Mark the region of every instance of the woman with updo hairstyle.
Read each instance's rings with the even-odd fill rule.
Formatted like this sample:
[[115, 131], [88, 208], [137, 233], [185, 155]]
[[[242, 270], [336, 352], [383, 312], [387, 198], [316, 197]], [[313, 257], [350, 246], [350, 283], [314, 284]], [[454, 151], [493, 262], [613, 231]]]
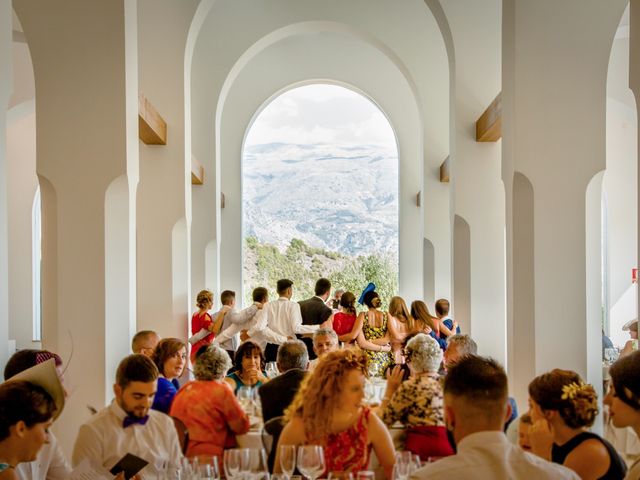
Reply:
[[372, 290], [365, 293], [363, 299], [364, 303], [368, 310], [360, 313], [357, 320], [357, 324], [361, 326], [361, 330], [358, 335], [357, 340], [358, 345], [364, 352], [367, 358], [369, 375], [379, 377], [383, 377], [387, 369], [393, 362], [391, 352], [390, 337], [388, 329], [388, 317], [386, 312], [382, 312], [378, 310], [381, 305], [381, 301], [377, 292]]
[[[631, 427], [640, 438], [640, 352], [636, 351], [621, 358], [611, 366], [609, 372], [611, 379], [609, 390], [604, 400], [604, 404], [608, 406], [609, 412], [609, 418], [615, 428]], [[640, 458], [637, 458], [630, 467], [626, 479], [631, 480], [640, 480]]]
[[[314, 371], [307, 374], [291, 404], [285, 413], [285, 426], [280, 436], [278, 445], [321, 445], [324, 449], [326, 472], [357, 472], [368, 468], [371, 447], [372, 446], [380, 465], [384, 468], [387, 478], [391, 478], [395, 454], [391, 436], [382, 422], [368, 407], [363, 405], [365, 376], [367, 371], [367, 357], [358, 349], [344, 349], [326, 353], [319, 361]], [[274, 467], [274, 473], [281, 473], [280, 450], [278, 447]]]
[[529, 406], [533, 423], [529, 433], [530, 441], [533, 453], [543, 458], [563, 465], [573, 470], [584, 480], [607, 479], [624, 479], [626, 466], [612, 445], [596, 434], [587, 430], [593, 424], [598, 412], [597, 394], [591, 385], [585, 384], [579, 374], [568, 370], [555, 369], [535, 378], [529, 385]]
[[171, 408], [171, 416], [179, 418], [187, 427], [189, 434], [188, 449], [186, 453], [187, 457], [206, 456], [222, 456], [224, 449], [236, 446], [236, 435], [247, 433], [250, 427], [249, 419], [233, 393], [225, 383], [224, 378], [232, 364], [227, 352], [219, 347], [210, 345], [198, 356], [194, 369], [195, 380], [184, 385], [175, 396]]
[[214, 321], [209, 313], [213, 306], [213, 293], [208, 290], [202, 290], [197, 294], [196, 303], [198, 310], [192, 315], [191, 324], [191, 331], [194, 336], [209, 332], [211, 332], [194, 342], [191, 338], [188, 342], [192, 343], [190, 355], [191, 361], [195, 365], [197, 352], [203, 347], [210, 345], [220, 330], [224, 319], [224, 315], [219, 314]]
[[339, 307], [339, 312], [334, 313], [332, 324], [334, 330], [338, 336], [338, 341], [349, 343], [354, 342], [360, 332], [356, 325], [357, 318], [355, 305], [356, 301], [355, 295], [351, 292], [344, 292], [340, 298]]
[[152, 354], [152, 358], [160, 374], [157, 383], [157, 390], [153, 402], [152, 409], [168, 414], [174, 397], [180, 387], [178, 379], [183, 373], [186, 362], [186, 346], [184, 342], [176, 338], [165, 338], [160, 341]]

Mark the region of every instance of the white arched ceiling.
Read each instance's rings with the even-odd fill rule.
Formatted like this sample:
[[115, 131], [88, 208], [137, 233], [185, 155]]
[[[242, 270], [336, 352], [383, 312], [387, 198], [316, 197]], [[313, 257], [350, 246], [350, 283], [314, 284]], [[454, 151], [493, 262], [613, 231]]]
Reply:
[[[422, 298], [422, 209], [416, 205], [415, 196], [422, 187], [422, 128], [419, 110], [411, 88], [402, 74], [385, 55], [365, 42], [344, 33], [322, 32], [288, 37], [268, 47], [247, 63], [230, 88], [220, 115], [218, 142], [222, 184], [226, 205], [221, 217], [221, 277], [224, 281], [224, 288], [241, 289], [242, 219], [241, 155], [244, 138], [254, 116], [274, 94], [301, 82], [326, 80], [352, 87], [370, 97], [386, 115], [395, 131], [399, 155], [399, 244], [400, 292], [410, 298]], [[354, 58], [362, 59], [362, 63], [353, 62]]]
[[[376, 57], [384, 60], [384, 67], [401, 76], [405, 85], [414, 87], [413, 107], [417, 118], [423, 117], [420, 133], [423, 147], [414, 160], [425, 167], [429, 175], [435, 178], [436, 169], [448, 154], [450, 141], [449, 134], [449, 65], [446, 48], [438, 24], [423, 0], [414, 0], [392, 4], [371, 4], [365, 0], [350, 2], [326, 1], [320, 10], [317, 4], [300, 3], [292, 0], [272, 2], [267, 5], [246, 5], [228, 0], [217, 0], [203, 24], [195, 48], [192, 67], [192, 100], [193, 152], [204, 165], [207, 172], [206, 185], [194, 188], [194, 221], [192, 227], [193, 249], [193, 290], [205, 285], [204, 253], [207, 244], [213, 240], [219, 245], [222, 239], [217, 234], [222, 227], [219, 211], [221, 182], [224, 193], [228, 182], [223, 172], [216, 171], [226, 162], [222, 151], [216, 152], [216, 140], [224, 127], [224, 115], [220, 126], [216, 125], [215, 113], [224, 90], [233, 89], [233, 79], [224, 87], [226, 80], [235, 78], [243, 63], [256, 56], [254, 52], [277, 40], [277, 35], [285, 33], [291, 38], [303, 38], [305, 29], [309, 35], [325, 35], [331, 32], [309, 32], [309, 25], [325, 25], [325, 30], [332, 30], [336, 51], [324, 53], [324, 60], [329, 59], [347, 43], [358, 43], [377, 53]], [[280, 78], [272, 91], [262, 93], [263, 101], [274, 93], [296, 82], [312, 79], [331, 79], [341, 81], [366, 91], [361, 84], [348, 79], [346, 74], [335, 69], [330, 74], [317, 67], [313, 77], [301, 75], [294, 62], [287, 59], [287, 52], [283, 50], [278, 54], [284, 57], [278, 67], [271, 65], [264, 67], [270, 75], [277, 67]], [[351, 58], [350, 67], [371, 70], [365, 59], [356, 55]], [[438, 256], [440, 245], [448, 245], [446, 226], [441, 230], [443, 239], [432, 238]], [[401, 201], [415, 198], [416, 192], [401, 191]], [[374, 92], [367, 92], [378, 104], [384, 103]], [[386, 85], [387, 95], [393, 97], [398, 94]], [[382, 72], [372, 71], [372, 82]], [[261, 82], [261, 73], [254, 81], [259, 88]], [[215, 162], [219, 155], [224, 162]], [[206, 285], [216, 289], [220, 285]], [[235, 267], [239, 274], [239, 262]], [[224, 273], [225, 286], [228, 279]]]

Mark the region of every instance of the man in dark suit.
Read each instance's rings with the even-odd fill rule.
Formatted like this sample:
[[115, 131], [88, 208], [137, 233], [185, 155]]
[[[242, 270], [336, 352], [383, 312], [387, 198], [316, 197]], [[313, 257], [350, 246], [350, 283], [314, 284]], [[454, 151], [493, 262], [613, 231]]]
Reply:
[[279, 346], [277, 354], [277, 366], [281, 374], [263, 385], [259, 388], [258, 392], [260, 396], [263, 416], [263, 420], [265, 423], [272, 418], [283, 415], [285, 410], [290, 404], [298, 390], [300, 384], [307, 372], [309, 361], [306, 346], [300, 340], [288, 340]]
[[[332, 314], [332, 310], [325, 304], [331, 292], [331, 282], [325, 278], [321, 278], [316, 282], [315, 289], [315, 296], [299, 302], [303, 325], [322, 325]], [[311, 338], [307, 337], [300, 337], [305, 344], [311, 361], [316, 358], [313, 348], [313, 344]]]

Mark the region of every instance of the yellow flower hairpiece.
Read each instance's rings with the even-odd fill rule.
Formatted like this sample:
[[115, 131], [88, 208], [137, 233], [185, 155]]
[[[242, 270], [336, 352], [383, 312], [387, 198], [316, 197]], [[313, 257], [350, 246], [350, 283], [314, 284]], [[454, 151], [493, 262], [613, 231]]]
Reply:
[[561, 400], [571, 400], [575, 398], [578, 394], [578, 393], [588, 386], [582, 382], [579, 383], [573, 382], [569, 384], [562, 387], [562, 392]]

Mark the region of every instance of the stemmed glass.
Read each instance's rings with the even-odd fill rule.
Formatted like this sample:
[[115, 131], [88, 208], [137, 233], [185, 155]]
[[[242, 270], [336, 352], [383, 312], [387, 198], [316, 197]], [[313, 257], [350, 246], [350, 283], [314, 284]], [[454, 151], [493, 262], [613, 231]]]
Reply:
[[295, 469], [296, 463], [296, 445], [279, 445], [280, 460], [280, 464], [282, 472], [290, 479], [292, 476]]
[[264, 449], [249, 449], [249, 456], [248, 467], [247, 469], [249, 478], [253, 480], [269, 480], [269, 469], [267, 461], [267, 457]]
[[239, 474], [244, 472], [247, 470], [249, 461], [248, 462], [249, 453], [248, 449], [233, 448], [235, 449], [231, 449], [225, 450], [223, 456], [223, 461], [226, 479], [233, 479], [239, 476]]
[[299, 446], [297, 453], [297, 468], [303, 475], [311, 480], [315, 480], [325, 471], [325, 464], [323, 448], [317, 445], [306, 445], [304, 446]]
[[251, 415], [253, 408], [253, 392], [251, 387], [243, 386], [238, 389], [236, 394], [238, 401], [247, 415]]
[[199, 473], [199, 480], [216, 480], [220, 478], [220, 476], [217, 457], [199, 456], [200, 465], [198, 469]]
[[353, 476], [351, 472], [347, 471], [331, 471], [328, 476], [328, 480], [353, 480]]

